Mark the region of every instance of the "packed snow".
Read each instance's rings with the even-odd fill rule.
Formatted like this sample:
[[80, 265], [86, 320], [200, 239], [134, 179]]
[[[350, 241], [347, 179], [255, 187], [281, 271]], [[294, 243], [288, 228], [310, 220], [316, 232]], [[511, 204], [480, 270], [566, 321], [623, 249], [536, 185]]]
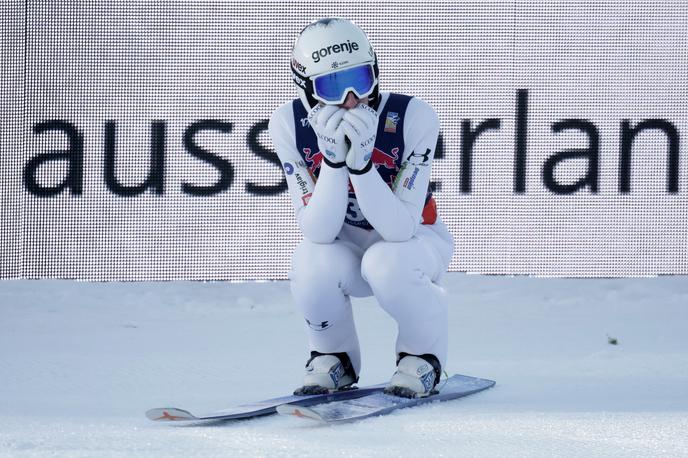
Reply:
[[[450, 272], [443, 282], [450, 296], [450, 352], [446, 371], [496, 380], [495, 388], [460, 400], [402, 410], [387, 416], [344, 425], [324, 426], [309, 420], [278, 416], [207, 425], [158, 424], [145, 419], [144, 412], [151, 407], [176, 406], [201, 414], [251, 401], [288, 394], [300, 382], [307, 353], [303, 323], [292, 302], [287, 282], [230, 283], [208, 282], [87, 283], [57, 280], [0, 281], [0, 456], [363, 456], [688, 456], [688, 279], [682, 277], [615, 279], [561, 279], [478, 276]], [[395, 323], [370, 298], [353, 300], [363, 355], [362, 385], [388, 380], [394, 369]]]

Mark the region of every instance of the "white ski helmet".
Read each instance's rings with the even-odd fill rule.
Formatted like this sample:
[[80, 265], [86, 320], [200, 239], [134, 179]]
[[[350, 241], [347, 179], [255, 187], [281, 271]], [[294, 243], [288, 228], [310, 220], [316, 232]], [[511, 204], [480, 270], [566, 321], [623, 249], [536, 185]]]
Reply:
[[370, 107], [377, 108], [379, 101], [378, 67], [376, 55], [363, 30], [349, 20], [341, 18], [324, 18], [308, 25], [300, 32], [292, 51], [291, 68], [299, 96], [305, 108], [309, 110], [320, 102], [331, 104], [343, 103], [348, 92], [354, 92], [360, 99], [368, 95]]

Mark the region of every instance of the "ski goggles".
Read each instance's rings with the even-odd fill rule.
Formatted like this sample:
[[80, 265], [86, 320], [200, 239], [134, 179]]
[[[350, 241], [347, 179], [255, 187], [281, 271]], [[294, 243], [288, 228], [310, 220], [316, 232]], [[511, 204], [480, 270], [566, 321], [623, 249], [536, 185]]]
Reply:
[[364, 98], [372, 93], [377, 82], [372, 63], [366, 64], [320, 75], [313, 78], [313, 97], [318, 100], [326, 104], [343, 104], [350, 90], [359, 98]]

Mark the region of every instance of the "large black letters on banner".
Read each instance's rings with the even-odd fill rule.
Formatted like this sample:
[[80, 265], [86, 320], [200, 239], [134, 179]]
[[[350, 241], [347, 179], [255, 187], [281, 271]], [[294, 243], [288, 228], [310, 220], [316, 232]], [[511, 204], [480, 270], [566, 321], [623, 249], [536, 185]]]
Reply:
[[279, 194], [287, 189], [286, 179], [282, 171], [282, 167], [279, 159], [277, 155], [274, 151], [264, 148], [258, 141], [258, 137], [261, 132], [267, 130], [268, 126], [269, 120], [265, 120], [253, 125], [249, 132], [247, 140], [248, 146], [252, 153], [260, 158], [265, 160], [277, 166], [280, 173], [281, 179], [279, 183], [272, 185], [260, 185], [250, 182], [245, 183], [245, 191], [251, 194], [267, 196]]
[[210, 186], [199, 186], [182, 182], [182, 191], [187, 194], [195, 196], [207, 196], [219, 193], [230, 188], [233, 182], [234, 174], [234, 169], [232, 163], [199, 147], [194, 141], [195, 135], [199, 132], [206, 130], [215, 130], [225, 133], [230, 133], [232, 129], [232, 123], [213, 120], [201, 120], [190, 125], [186, 131], [183, 138], [183, 142], [186, 149], [191, 155], [215, 167], [221, 173], [218, 182]]
[[[572, 119], [568, 120], [563, 120], [553, 124], [551, 128], [553, 133], [558, 133], [564, 130], [573, 129], [586, 133], [589, 139], [588, 148], [572, 149], [559, 152], [547, 159], [543, 167], [542, 174], [543, 181], [546, 187], [551, 191], [557, 194], [571, 194], [576, 192], [586, 186], [590, 187], [591, 192], [596, 193], [598, 189], [599, 174], [598, 170], [599, 156], [599, 134], [595, 125], [589, 121], [580, 119]], [[554, 175], [554, 170], [557, 165], [565, 160], [575, 158], [588, 158], [588, 170], [584, 177], [572, 184], [561, 184], [556, 181]]]
[[[51, 197], [59, 194], [67, 187], [72, 195], [79, 196], [83, 193], [83, 136], [71, 123], [57, 120], [51, 120], [36, 124], [33, 129], [34, 134], [40, 134], [50, 131], [61, 131], [65, 133], [69, 144], [69, 149], [65, 151], [55, 151], [40, 154], [28, 161], [24, 169], [23, 178], [24, 185], [27, 191], [38, 197]], [[40, 185], [37, 180], [36, 175], [39, 167], [51, 161], [61, 161], [68, 160], [68, 173], [64, 180], [56, 186], [49, 187]]]
[[149, 174], [145, 181], [139, 185], [135, 186], [125, 186], [119, 183], [115, 175], [116, 153], [115, 143], [116, 137], [116, 124], [113, 120], [105, 123], [104, 142], [104, 150], [105, 154], [104, 173], [106, 185], [110, 191], [118, 195], [129, 197], [141, 194], [150, 188], [157, 194], [162, 195], [164, 192], [164, 170], [166, 125], [164, 121], [154, 121], [151, 125], [151, 150]]
[[472, 158], [473, 148], [479, 136], [486, 131], [491, 129], [496, 130], [500, 129], [501, 120], [493, 118], [481, 122], [473, 131], [471, 128], [471, 120], [467, 119], [462, 122], [461, 164], [461, 193], [470, 193], [472, 188]]
[[666, 134], [668, 142], [667, 175], [667, 192], [674, 194], [678, 193], [679, 187], [679, 175], [678, 171], [679, 165], [679, 143], [680, 139], [679, 134], [675, 126], [667, 120], [661, 119], [650, 119], [639, 122], [636, 126], [631, 128], [629, 120], [622, 120], [621, 129], [619, 168], [619, 193], [630, 193], [631, 169], [631, 150], [632, 144], [636, 136], [644, 130], [651, 129], [658, 129], [662, 131]]
[[[441, 132], [438, 134], [438, 138], [435, 150], [433, 162], [435, 162], [439, 159], [443, 159], [445, 157], [444, 144], [442, 133]], [[430, 181], [430, 189], [433, 193], [441, 191], [441, 181]]]
[[528, 90], [520, 88], [517, 92], [517, 101], [515, 125], [516, 127], [515, 131], [516, 135], [515, 141], [514, 164], [514, 192], [520, 194], [525, 193], [526, 189], [526, 182], [527, 130], [528, 94]]

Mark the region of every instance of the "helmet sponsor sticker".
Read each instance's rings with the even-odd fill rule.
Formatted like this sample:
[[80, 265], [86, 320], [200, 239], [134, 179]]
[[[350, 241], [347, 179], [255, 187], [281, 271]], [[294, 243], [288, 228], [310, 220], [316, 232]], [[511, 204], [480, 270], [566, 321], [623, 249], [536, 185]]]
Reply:
[[359, 46], [357, 42], [352, 42], [348, 39], [347, 42], [328, 46], [312, 52], [311, 56], [314, 62], [316, 63], [320, 62], [321, 58], [327, 57], [332, 54], [337, 54], [342, 52], [346, 52], [351, 53], [359, 50]]
[[296, 58], [292, 57], [291, 64], [293, 68], [300, 72], [305, 74], [306, 70], [306, 66], [305, 66], [299, 62]]
[[295, 74], [292, 75], [292, 76], [295, 83], [304, 88], [305, 90], [306, 88], [306, 83], [304, 79]]

